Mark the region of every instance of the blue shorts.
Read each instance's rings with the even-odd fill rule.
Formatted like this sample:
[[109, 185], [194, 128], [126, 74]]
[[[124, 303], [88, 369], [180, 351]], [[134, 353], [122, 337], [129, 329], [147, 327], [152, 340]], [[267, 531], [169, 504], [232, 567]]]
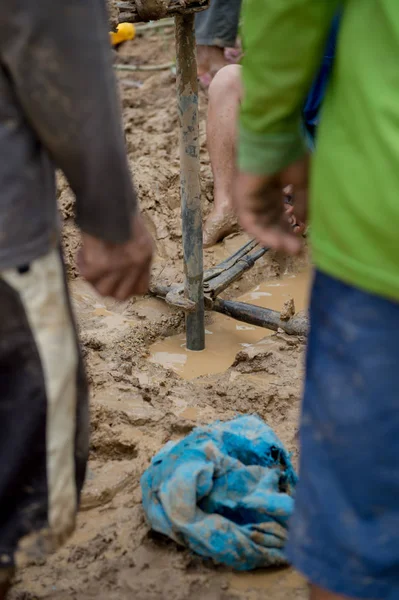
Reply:
[[311, 330], [309, 338], [301, 431], [301, 453], [300, 478], [296, 500], [296, 510], [291, 525], [288, 558], [311, 582], [329, 591], [355, 598], [386, 600], [397, 600], [399, 596], [399, 304], [354, 288], [317, 271], [313, 287], [311, 305]]

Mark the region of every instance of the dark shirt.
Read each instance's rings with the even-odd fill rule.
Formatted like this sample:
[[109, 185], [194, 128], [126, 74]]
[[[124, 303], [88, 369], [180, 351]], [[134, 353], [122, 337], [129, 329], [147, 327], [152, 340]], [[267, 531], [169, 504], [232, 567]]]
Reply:
[[100, 0], [2, 0], [0, 10], [0, 270], [26, 264], [48, 252], [58, 241], [58, 225], [54, 176], [56, 166], [63, 170], [76, 196], [76, 217], [78, 226], [85, 232], [107, 241], [121, 243], [129, 239], [131, 231], [130, 218], [137, 204], [127, 161], [108, 33], [108, 19], [104, 2]]

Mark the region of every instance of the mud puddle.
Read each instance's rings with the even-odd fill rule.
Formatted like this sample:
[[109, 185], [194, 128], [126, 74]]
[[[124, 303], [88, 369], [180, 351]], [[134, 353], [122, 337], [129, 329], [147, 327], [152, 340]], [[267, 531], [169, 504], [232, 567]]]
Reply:
[[[232, 364], [237, 353], [241, 350], [259, 342], [262, 338], [273, 333], [269, 330], [239, 322], [229, 317], [218, 314], [213, 314], [211, 323], [206, 327], [206, 349], [201, 352], [193, 352], [186, 349], [185, 334], [175, 335], [153, 344], [150, 349], [150, 361], [172, 370], [184, 379], [189, 380], [205, 375], [217, 374], [226, 371]], [[295, 275], [285, 275], [281, 278], [265, 282], [258, 285], [250, 291], [237, 298], [238, 300], [259, 306], [280, 311], [288, 298], [294, 298], [296, 312], [307, 309], [311, 270], [307, 269]]]

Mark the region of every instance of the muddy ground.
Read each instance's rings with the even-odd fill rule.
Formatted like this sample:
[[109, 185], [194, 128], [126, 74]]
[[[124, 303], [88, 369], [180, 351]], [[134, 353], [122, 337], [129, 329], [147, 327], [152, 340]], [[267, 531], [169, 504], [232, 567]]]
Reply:
[[[91, 459], [76, 533], [65, 547], [44, 565], [31, 565], [19, 573], [11, 596], [13, 600], [31, 600], [35, 598], [69, 599], [202, 600], [256, 600], [266, 597], [289, 600], [306, 598], [304, 582], [292, 570], [240, 575], [201, 559], [150, 531], [145, 521], [141, 505], [139, 479], [154, 453], [168, 441], [187, 434], [196, 425], [255, 411], [273, 428], [297, 460], [297, 424], [302, 371], [303, 341], [279, 333], [254, 344], [238, 344], [241, 348], [218, 372], [185, 380], [174, 371], [149, 360], [153, 343], [184, 331], [184, 315], [154, 298], [137, 299], [123, 304], [97, 298], [86, 284], [78, 278], [74, 263], [79, 238], [73, 222], [73, 197], [64, 180], [59, 177], [59, 202], [64, 222], [63, 237], [69, 278], [91, 386]], [[167, 284], [183, 280], [179, 194], [178, 127], [173, 71], [137, 72], [118, 74], [129, 159], [145, 217], [156, 242], [157, 255], [153, 275]], [[138, 64], [164, 63], [174, 58], [173, 30], [167, 28], [138, 38], [120, 49], [117, 61]], [[250, 273], [229, 289], [227, 296], [238, 296], [265, 281], [303, 269], [303, 262], [292, 264], [270, 255], [262, 259]], [[201, 166], [204, 215], [208, 212], [212, 201], [212, 179], [205, 142], [205, 121], [206, 97], [201, 95]], [[247, 239], [240, 233], [205, 253], [206, 266], [215, 265]], [[213, 320], [225, 317], [209, 315], [207, 326], [212, 334]]]

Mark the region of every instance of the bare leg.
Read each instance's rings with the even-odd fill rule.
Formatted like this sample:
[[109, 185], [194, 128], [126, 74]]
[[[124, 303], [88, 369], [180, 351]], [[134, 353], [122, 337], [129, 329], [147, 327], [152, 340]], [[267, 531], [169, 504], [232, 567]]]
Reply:
[[197, 61], [198, 77], [200, 78], [207, 74], [209, 75], [209, 83], [218, 71], [228, 64], [228, 61], [225, 57], [224, 48], [215, 46], [197, 45]]
[[[214, 182], [214, 206], [204, 225], [203, 234], [203, 244], [205, 248], [213, 245], [238, 229], [232, 204], [233, 184], [235, 173], [237, 125], [238, 113], [242, 95], [240, 75], [242, 68], [238, 65], [227, 65], [215, 75], [209, 89], [209, 97], [207, 127], [207, 142]], [[293, 208], [287, 205], [287, 211], [292, 225], [298, 234], [303, 233], [305, 226], [297, 221], [293, 213]], [[290, 185], [283, 194], [290, 195], [292, 191]]]
[[236, 65], [229, 65], [219, 71], [212, 82], [209, 91], [209, 101], [207, 125], [207, 136], [208, 148], [214, 180], [214, 207], [205, 224], [203, 233], [204, 241], [204, 247], [212, 246], [235, 230], [237, 226], [232, 205], [232, 189], [235, 171], [236, 139], [236, 124], [241, 97], [240, 66]]
[[313, 585], [311, 586], [310, 599], [311, 600], [349, 600], [349, 598], [348, 597], [332, 593]]

